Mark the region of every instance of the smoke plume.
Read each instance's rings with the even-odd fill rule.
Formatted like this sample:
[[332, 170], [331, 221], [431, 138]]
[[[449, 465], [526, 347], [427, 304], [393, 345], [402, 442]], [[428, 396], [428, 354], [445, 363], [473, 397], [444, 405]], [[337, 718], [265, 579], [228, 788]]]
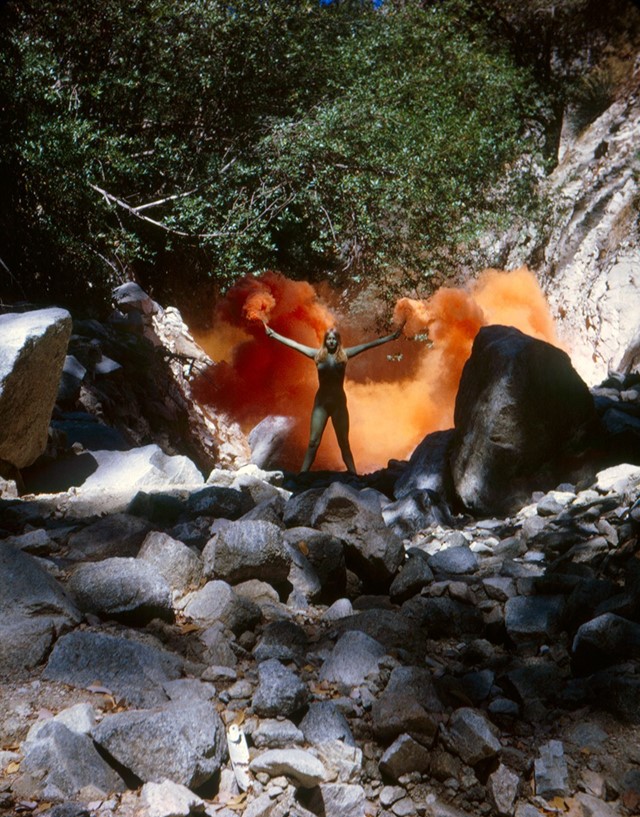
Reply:
[[[462, 369], [470, 353], [473, 340], [482, 325], [508, 324], [538, 338], [559, 345], [548, 306], [534, 276], [525, 267], [511, 272], [487, 270], [466, 288], [442, 288], [427, 300], [400, 299], [396, 304], [391, 323], [403, 326], [403, 337], [356, 357], [348, 363], [346, 388], [350, 418], [350, 441], [359, 472], [369, 472], [387, 464], [389, 459], [405, 459], [428, 432], [452, 427], [454, 402]], [[354, 325], [353, 318], [330, 306], [325, 288], [322, 299], [309, 283], [291, 281], [277, 273], [269, 272], [259, 277], [242, 279], [215, 308], [214, 331], [198, 340], [216, 363], [198, 385], [197, 396], [239, 422], [246, 431], [269, 414], [283, 414], [295, 419], [284, 466], [299, 469], [308, 440], [309, 421], [318, 379], [313, 361], [266, 336], [264, 322], [281, 334], [315, 348], [320, 346], [326, 329], [337, 324], [346, 347], [372, 339], [377, 335]], [[344, 469], [333, 431], [329, 422], [314, 468]]]

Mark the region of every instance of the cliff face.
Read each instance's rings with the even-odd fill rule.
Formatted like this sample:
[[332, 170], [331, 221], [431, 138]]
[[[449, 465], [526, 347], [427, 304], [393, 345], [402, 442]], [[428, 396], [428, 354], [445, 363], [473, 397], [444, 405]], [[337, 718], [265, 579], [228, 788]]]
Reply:
[[640, 165], [640, 66], [638, 62], [631, 83], [615, 103], [577, 137], [566, 136], [561, 142], [558, 165], [544, 183], [544, 191], [552, 204], [552, 219], [540, 242], [528, 259], [515, 250], [510, 253], [508, 268], [526, 261], [537, 273], [557, 320], [560, 334], [569, 349], [575, 367], [588, 384], [600, 383], [610, 371], [633, 371], [640, 365], [640, 260], [638, 216]]

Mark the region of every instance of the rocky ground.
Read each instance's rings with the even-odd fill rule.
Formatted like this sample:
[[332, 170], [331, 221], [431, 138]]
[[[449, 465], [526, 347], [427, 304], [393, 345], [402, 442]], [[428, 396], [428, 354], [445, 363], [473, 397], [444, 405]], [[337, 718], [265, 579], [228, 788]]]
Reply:
[[[0, 482], [0, 814], [45, 814], [51, 817], [185, 817], [192, 814], [257, 817], [455, 817], [461, 815], [611, 817], [640, 811], [640, 573], [637, 553], [640, 521], [640, 377], [613, 375], [591, 394], [559, 351], [498, 327], [483, 333], [492, 352], [486, 364], [473, 352], [456, 410], [456, 429], [428, 435], [409, 460], [364, 477], [319, 472], [298, 476], [250, 465], [245, 437], [197, 405], [190, 394], [194, 367], [210, 365], [178, 317], [129, 285], [120, 289], [116, 324], [69, 322], [67, 314], [49, 316], [68, 336], [47, 332], [37, 341], [57, 348], [64, 374], [51, 382], [52, 420], [47, 450], [31, 466], [23, 467], [24, 434], [44, 450], [50, 409], [36, 435], [30, 386], [44, 382], [32, 361], [51, 361], [54, 351], [34, 356], [28, 338], [6, 369], [17, 380], [3, 391], [4, 456], [19, 478]], [[591, 435], [582, 449], [566, 447], [583, 426]], [[558, 449], [563, 482], [545, 464]], [[456, 495], [476, 510], [475, 516], [456, 512]], [[558, 397], [555, 381], [576, 385]], [[23, 397], [20, 411], [5, 400]], [[526, 365], [541, 354], [545, 365]]]
[[236, 471], [215, 470], [205, 486], [138, 493], [126, 509], [102, 493], [97, 514], [73, 492], [2, 500], [4, 540], [0, 545], [3, 683], [0, 687], [0, 813], [164, 817], [202, 813], [228, 816], [353, 815], [568, 814], [587, 817], [637, 813], [640, 803], [640, 682], [638, 678], [640, 577], [637, 556], [640, 515], [640, 466], [622, 466], [602, 471], [591, 485], [561, 485], [503, 520], [453, 516], [400, 536], [391, 498], [361, 480], [318, 474], [307, 484], [250, 466]]

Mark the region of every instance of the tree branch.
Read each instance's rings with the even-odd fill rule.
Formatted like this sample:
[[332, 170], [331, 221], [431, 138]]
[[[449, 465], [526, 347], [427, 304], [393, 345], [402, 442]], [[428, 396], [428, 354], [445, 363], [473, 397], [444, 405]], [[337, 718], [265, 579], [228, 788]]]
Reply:
[[170, 233], [184, 237], [193, 237], [192, 235], [183, 231], [176, 230], [160, 222], [140, 214], [132, 207], [124, 201], [109, 193], [105, 190], [91, 183], [90, 187], [105, 197], [107, 202], [116, 204], [129, 212], [136, 217], [162, 229]]

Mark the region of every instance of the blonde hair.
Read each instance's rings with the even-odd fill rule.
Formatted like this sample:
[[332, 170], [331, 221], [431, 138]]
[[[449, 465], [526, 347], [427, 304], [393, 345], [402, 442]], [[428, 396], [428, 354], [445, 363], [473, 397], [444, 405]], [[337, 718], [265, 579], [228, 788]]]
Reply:
[[323, 362], [328, 357], [329, 352], [326, 346], [326, 342], [327, 336], [331, 333], [335, 334], [338, 342], [338, 346], [335, 355], [335, 359], [340, 363], [346, 363], [348, 359], [343, 347], [340, 333], [334, 326], [325, 332], [322, 345], [316, 354], [314, 359], [317, 364]]

